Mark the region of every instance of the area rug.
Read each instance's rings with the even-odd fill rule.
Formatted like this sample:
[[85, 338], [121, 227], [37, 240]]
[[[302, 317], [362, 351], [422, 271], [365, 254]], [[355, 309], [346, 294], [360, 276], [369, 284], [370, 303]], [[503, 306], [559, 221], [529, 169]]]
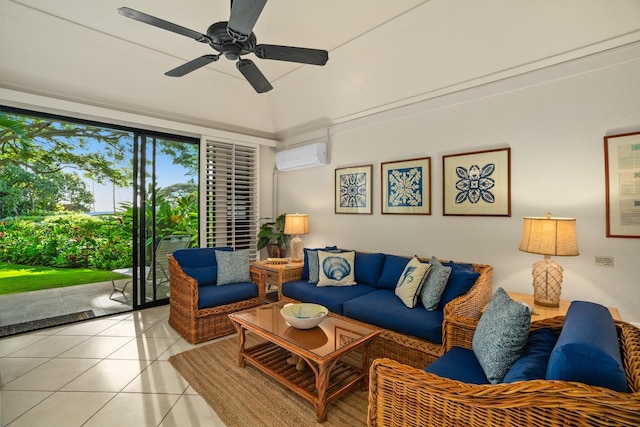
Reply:
[[92, 310], [87, 310], [79, 312], [67, 314], [49, 318], [36, 320], [15, 324], [3, 326], [0, 327], [0, 337], [3, 337], [12, 335], [36, 330], [56, 326], [58, 326], [74, 322], [97, 317]]
[[322, 424], [317, 422], [314, 408], [312, 404], [278, 383], [249, 364], [244, 369], [238, 366], [238, 347], [237, 336], [234, 336], [170, 357], [169, 361], [189, 383], [208, 403], [228, 427], [263, 427], [300, 427], [305, 426], [346, 427], [365, 426], [367, 417], [368, 393], [356, 387], [328, 406], [326, 421]]

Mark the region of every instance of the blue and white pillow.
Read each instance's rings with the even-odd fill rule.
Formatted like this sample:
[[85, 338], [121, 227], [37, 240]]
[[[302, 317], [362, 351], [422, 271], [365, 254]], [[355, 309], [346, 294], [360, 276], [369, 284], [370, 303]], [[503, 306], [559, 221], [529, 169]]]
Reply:
[[215, 252], [217, 267], [217, 286], [236, 283], [251, 282], [249, 263], [249, 249], [242, 249], [244, 250], [230, 251], [215, 250]]
[[472, 340], [472, 348], [490, 383], [495, 384], [501, 383], [512, 366], [522, 354], [528, 338], [531, 320], [531, 309], [525, 304], [513, 301], [502, 288], [498, 288], [481, 316]]
[[319, 278], [317, 286], [348, 286], [355, 285], [355, 270], [354, 266], [355, 258], [355, 251], [335, 253], [318, 250]]
[[452, 267], [448, 266], [443, 266], [435, 256], [430, 259], [431, 268], [429, 272], [420, 294], [420, 298], [423, 305], [427, 310], [432, 311], [438, 308], [441, 298], [446, 286], [452, 270]]
[[415, 256], [405, 267], [398, 281], [395, 289], [395, 293], [407, 307], [414, 308], [417, 303], [420, 292], [426, 278], [430, 271], [431, 265], [427, 263], [423, 263]]

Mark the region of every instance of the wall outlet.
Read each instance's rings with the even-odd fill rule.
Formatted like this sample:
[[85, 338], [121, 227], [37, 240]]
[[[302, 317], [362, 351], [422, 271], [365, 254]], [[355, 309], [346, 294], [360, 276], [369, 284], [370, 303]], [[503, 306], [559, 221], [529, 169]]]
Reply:
[[605, 267], [614, 267], [614, 257], [610, 256], [595, 256], [595, 264], [596, 266]]

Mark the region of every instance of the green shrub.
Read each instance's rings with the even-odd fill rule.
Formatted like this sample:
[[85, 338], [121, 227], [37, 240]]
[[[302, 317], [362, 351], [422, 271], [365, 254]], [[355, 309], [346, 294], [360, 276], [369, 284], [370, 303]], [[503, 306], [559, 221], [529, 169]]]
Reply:
[[114, 215], [92, 216], [84, 214], [63, 213], [47, 216], [8, 218], [0, 223], [0, 260], [17, 264], [59, 267], [80, 267], [110, 270], [130, 266], [132, 257], [131, 224], [125, 224], [122, 217]]

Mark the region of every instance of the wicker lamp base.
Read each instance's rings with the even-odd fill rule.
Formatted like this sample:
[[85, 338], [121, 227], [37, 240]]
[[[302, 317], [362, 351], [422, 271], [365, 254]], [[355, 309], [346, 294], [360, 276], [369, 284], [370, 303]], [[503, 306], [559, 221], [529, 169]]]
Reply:
[[533, 264], [532, 274], [533, 278], [534, 298], [534, 303], [538, 305], [550, 307], [558, 307], [559, 305], [563, 275], [563, 268], [547, 256], [544, 259]]

